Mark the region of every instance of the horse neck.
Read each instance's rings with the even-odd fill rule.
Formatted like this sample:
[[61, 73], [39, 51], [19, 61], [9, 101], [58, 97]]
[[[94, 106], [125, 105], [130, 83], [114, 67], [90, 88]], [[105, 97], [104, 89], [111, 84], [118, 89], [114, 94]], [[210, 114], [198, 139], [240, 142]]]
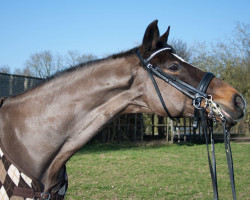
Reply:
[[[125, 58], [109, 59], [99, 63], [86, 67], [80, 68], [48, 82], [39, 87], [9, 101], [1, 115], [9, 111], [13, 114], [13, 118], [15, 122], [9, 121], [7, 126], [10, 130], [4, 129], [0, 130], [5, 134], [1, 136], [1, 140], [8, 151], [13, 158], [20, 166], [31, 172], [31, 175], [42, 181], [46, 188], [57, 181], [60, 170], [69, 158], [87, 142], [109, 121], [121, 113], [126, 112], [137, 112], [139, 109], [132, 111], [135, 106], [140, 105], [139, 100], [142, 95], [142, 90], [139, 83], [136, 80], [136, 74], [139, 67], [131, 63], [136, 63], [135, 56]], [[17, 148], [8, 148], [14, 138]]]

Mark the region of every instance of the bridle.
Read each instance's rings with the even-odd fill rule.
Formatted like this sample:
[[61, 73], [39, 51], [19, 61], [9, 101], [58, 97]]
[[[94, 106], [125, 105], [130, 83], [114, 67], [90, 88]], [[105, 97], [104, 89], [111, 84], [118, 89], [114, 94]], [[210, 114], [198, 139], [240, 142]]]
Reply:
[[[173, 52], [173, 49], [170, 47], [164, 47], [154, 52], [149, 58], [145, 59], [143, 59], [138, 48], [135, 52], [139, 59], [142, 64], [147, 71], [153, 83], [160, 100], [165, 111], [169, 117], [173, 120], [174, 120], [168, 110], [162, 97], [161, 93], [157, 84], [154, 78], [154, 76], [155, 76], [163, 80], [174, 87], [193, 100], [193, 106], [194, 106], [196, 110], [201, 110], [199, 109], [210, 107], [214, 114], [215, 114], [221, 118], [221, 120], [225, 118], [224, 117], [220, 109], [216, 103], [213, 100], [211, 95], [206, 94], [206, 91], [211, 81], [215, 76], [210, 72], [205, 73], [199, 84], [198, 88], [196, 88], [182, 81], [174, 76], [170, 74], [168, 74], [163, 71], [158, 67], [151, 64], [150, 61], [151, 60], [160, 53], [164, 51], [168, 51]], [[202, 108], [201, 104], [202, 100], [205, 100], [205, 104]]]
[[[152, 81], [158, 96], [165, 111], [168, 116], [173, 120], [175, 120], [171, 115], [166, 106], [158, 86], [155, 80], [154, 76], [156, 76], [180, 91], [187, 96], [191, 98], [194, 108], [194, 118], [193, 129], [195, 134], [198, 126], [199, 122], [201, 122], [205, 136], [206, 140], [209, 166], [212, 182], [213, 187], [214, 199], [218, 200], [218, 190], [217, 183], [216, 166], [213, 131], [213, 123], [217, 123], [219, 118], [221, 122], [223, 127], [225, 148], [227, 159], [233, 199], [236, 200], [235, 184], [234, 177], [233, 162], [230, 144], [230, 136], [229, 131], [226, 127], [227, 122], [218, 104], [213, 101], [212, 95], [206, 94], [206, 91], [211, 81], [215, 76], [210, 72], [206, 72], [200, 82], [198, 88], [196, 88], [187, 83], [186, 83], [172, 75], [168, 74], [163, 71], [158, 67], [151, 64], [150, 61], [156, 56], [162, 52], [167, 51], [173, 54], [173, 47], [166, 45], [165, 47], [161, 48], [150, 55], [147, 59], [143, 59], [138, 49], [136, 49], [135, 53], [143, 66], [147, 71], [149, 76]], [[211, 142], [212, 164], [209, 152], [208, 141], [208, 132], [211, 137]], [[210, 111], [207, 118], [205, 114], [207, 109]], [[201, 103], [204, 99], [205, 103], [203, 107]]]

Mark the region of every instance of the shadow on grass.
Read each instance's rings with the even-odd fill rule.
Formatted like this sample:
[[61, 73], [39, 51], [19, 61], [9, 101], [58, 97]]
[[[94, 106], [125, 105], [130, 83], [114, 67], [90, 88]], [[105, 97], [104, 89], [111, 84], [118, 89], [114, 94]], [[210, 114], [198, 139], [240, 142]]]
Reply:
[[[163, 139], [147, 141], [135, 144], [133, 143], [111, 143], [107, 144], [97, 143], [91, 143], [91, 142], [82, 147], [82, 148], [77, 152], [81, 154], [100, 153], [116, 151], [120, 151], [131, 150], [131, 149], [135, 150], [139, 150], [143, 148], [146, 149], [161, 148], [165, 147], [164, 148], [168, 147], [169, 148], [179, 146], [186, 146], [191, 147], [197, 145], [206, 145], [205, 138], [201, 138], [194, 141], [183, 141], [177, 142], [176, 140], [174, 144], [167, 143], [164, 139], [163, 141]], [[224, 143], [224, 139], [221, 135], [220, 137], [216, 136], [215, 135], [214, 141], [215, 139], [215, 144], [219, 144]], [[233, 137], [233, 141], [236, 142], [240, 141], [241, 142], [247, 140], [243, 137], [242, 136], [242, 141], [240, 140], [236, 140]], [[210, 139], [208, 140], [209, 144], [211, 143]], [[250, 143], [250, 137], [248, 137], [249, 141]]]
[[136, 145], [124, 144], [93, 144], [89, 143], [82, 147], [78, 152], [79, 153], [84, 154], [95, 153], [99, 153], [113, 151], [128, 150], [126, 149], [136, 148]]
[[[189, 147], [196, 145], [196, 143], [187, 142], [183, 142], [171, 144], [165, 142], [165, 143], [155, 141], [150, 143], [148, 142], [144, 142], [136, 144], [126, 143], [121, 143], [123, 144], [118, 143], [114, 144], [105, 144], [93, 143], [89, 143], [82, 147], [82, 148], [77, 152], [81, 154], [100, 153], [116, 151], [124, 151], [133, 149], [134, 150], [149, 149], [147, 150], [151, 149], [169, 148], [174, 148], [177, 146], [191, 146]], [[204, 143], [199, 143], [202, 144]]]

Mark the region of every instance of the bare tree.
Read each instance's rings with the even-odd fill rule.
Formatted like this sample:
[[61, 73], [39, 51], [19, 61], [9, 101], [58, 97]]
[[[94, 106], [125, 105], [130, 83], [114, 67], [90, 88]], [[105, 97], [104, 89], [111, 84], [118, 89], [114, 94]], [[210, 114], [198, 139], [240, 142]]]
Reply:
[[186, 43], [183, 41], [179, 39], [172, 39], [169, 43], [174, 49], [177, 52], [175, 53], [184, 59], [184, 60], [189, 61], [190, 61], [191, 57], [191, 52], [188, 48]]
[[235, 39], [232, 43], [235, 49], [237, 49], [237, 53], [239, 54], [244, 65], [250, 67], [250, 24], [246, 24], [238, 22], [237, 21], [235, 32], [234, 30]]
[[25, 69], [21, 69], [19, 68], [15, 69], [14, 74], [18, 75], [27, 76], [32, 76], [32, 74], [29, 68], [27, 67], [23, 68]]
[[192, 64], [204, 70], [213, 72], [217, 77], [219, 77], [235, 87], [235, 88], [241, 92], [248, 102], [250, 99], [250, 90], [249, 92], [250, 84], [250, 47], [250, 24], [240, 24], [238, 23], [234, 31], [234, 37], [225, 41], [218, 41], [213, 43], [208, 46], [205, 44], [200, 44], [193, 48]]
[[95, 55], [91, 54], [81, 54], [76, 50], [71, 51], [73, 50], [67, 52], [69, 53], [65, 56], [65, 62], [66, 66], [70, 67], [75, 66], [79, 64], [88, 62], [89, 61], [97, 59], [97, 57]]
[[36, 77], [45, 78], [50, 76], [56, 72], [62, 69], [63, 63], [61, 62], [61, 58], [56, 57], [49, 51], [42, 51], [42, 52], [31, 55], [29, 59], [25, 62], [25, 69], [30, 72], [31, 75]]
[[68, 51], [68, 52], [64, 57], [58, 54], [53, 54], [49, 51], [45, 51], [31, 55], [29, 59], [25, 62], [25, 66], [24, 70], [17, 70], [16, 72], [21, 75], [35, 76], [36, 77], [45, 78], [50, 76], [57, 72], [66, 68], [70, 67], [96, 59], [98, 58], [92, 54], [81, 54], [77, 51], [76, 50], [74, 51]]
[[0, 72], [3, 73], [10, 73], [10, 71], [11, 71], [9, 66], [7, 65], [1, 65], [0, 68]]

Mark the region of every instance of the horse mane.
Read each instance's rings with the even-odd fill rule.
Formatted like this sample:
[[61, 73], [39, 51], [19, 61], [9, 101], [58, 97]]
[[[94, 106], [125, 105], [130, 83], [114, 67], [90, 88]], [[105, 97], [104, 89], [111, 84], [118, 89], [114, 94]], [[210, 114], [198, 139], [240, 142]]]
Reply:
[[[94, 65], [107, 60], [112, 59], [116, 59], [130, 56], [134, 54], [135, 54], [136, 49], [140, 48], [138, 46], [129, 50], [120, 52], [120, 53], [113, 54], [105, 58], [93, 60], [73, 66], [70, 67], [61, 71], [56, 72], [55, 74], [47, 78], [46, 78], [44, 82], [47, 82], [63, 75], [68, 73], [73, 72], [79, 69], [80, 68], [82, 68]], [[174, 48], [166, 43], [161, 41], [158, 41], [157, 46], [157, 48], [169, 47], [171, 52], [175, 52]]]
[[63, 70], [60, 70], [56, 72], [56, 73], [51, 76], [46, 78], [42, 83], [45, 82], [47, 82], [60, 77], [71, 72], [73, 72], [81, 68], [87, 67], [92, 65], [97, 64], [101, 62], [106, 60], [108, 58], [101, 58], [103, 59], [98, 59], [89, 61], [75, 65], [76, 66], [72, 66]]
[[92, 66], [99, 63], [106, 61], [110, 59], [115, 59], [120, 58], [127, 57], [133, 54], [138, 47], [135, 47], [135, 48], [115, 54], [113, 54], [105, 58], [98, 59], [78, 64], [57, 72], [51, 76], [46, 78], [42, 81], [36, 85], [26, 90], [26, 91], [16, 95], [12, 95], [11, 98], [14, 98], [26, 93], [39, 87], [49, 82], [61, 77], [66, 74], [76, 71], [79, 69]]
[[117, 54], [114, 54], [108, 57], [108, 58], [112, 58], [115, 59], [123, 57], [127, 57], [135, 53], [136, 49], [140, 48], [139, 47], [135, 47], [131, 49], [130, 50], [121, 52]]
[[[66, 74], [76, 71], [79, 69], [92, 66], [99, 63], [112, 59], [124, 58], [132, 55], [135, 53], [136, 49], [140, 48], [138, 46], [129, 50], [114, 54], [111, 55], [105, 58], [104, 58], [93, 60], [83, 63], [77, 64], [79, 65], [72, 66], [68, 68], [57, 72], [51, 76], [45, 79], [35, 86], [30, 88], [24, 92], [20, 93], [21, 94], [10, 96], [13, 98], [19, 96], [37, 88], [49, 82], [61, 77]], [[166, 47], [166, 46], [171, 48], [174, 53], [174, 48], [169, 45], [163, 42], [159, 41], [157, 44], [158, 49], [159, 48]]]
[[[110, 59], [114, 59], [126, 57], [133, 55], [135, 52], [139, 47], [138, 46], [129, 50], [120, 52], [120, 53], [113, 54], [105, 58], [104, 58], [93, 60], [83, 63], [77, 64], [79, 65], [72, 66], [68, 68], [57, 72], [53, 75], [45, 79], [40, 83], [42, 84], [38, 84], [38, 86], [43, 84], [56, 78], [63, 76], [63, 75], [68, 73], [73, 72], [81, 68], [82, 68], [94, 65], [95, 64], [99, 64], [97, 63], [103, 62]], [[174, 51], [173, 47], [169, 45], [164, 42], [160, 41], [158, 41], [157, 46], [159, 48], [167, 47], [171, 48], [171, 51], [174, 52]]]
[[104, 58], [93, 60], [86, 62], [78, 64], [79, 65], [72, 66], [68, 68], [61, 71], [56, 72], [55, 74], [47, 78], [46, 78], [44, 82], [47, 82], [52, 80], [58, 77], [64, 76], [63, 75], [68, 73], [73, 72], [81, 68], [89, 67], [90, 66], [106, 61], [110, 59], [115, 59], [125, 57], [127, 57], [135, 53], [135, 50], [139, 47], [135, 47], [135, 48], [115, 54], [113, 54], [105, 58]]

